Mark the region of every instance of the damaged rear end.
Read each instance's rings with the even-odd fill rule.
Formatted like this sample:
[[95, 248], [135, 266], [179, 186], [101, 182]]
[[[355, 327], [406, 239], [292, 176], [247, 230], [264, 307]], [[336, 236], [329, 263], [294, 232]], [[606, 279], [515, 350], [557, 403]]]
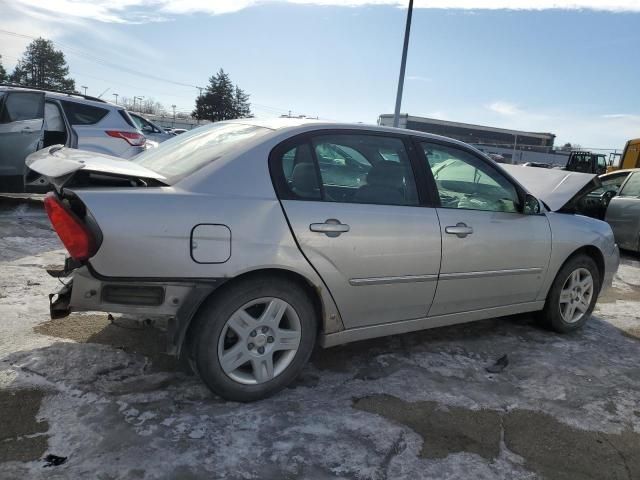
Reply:
[[213, 290], [208, 284], [202, 285], [197, 282], [172, 281], [167, 279], [116, 278], [103, 276], [92, 267], [91, 262], [102, 246], [103, 234], [98, 221], [91, 210], [91, 202], [86, 202], [97, 192], [115, 192], [120, 193], [112, 196], [114, 206], [120, 202], [128, 203], [122, 199], [124, 193], [166, 186], [165, 179], [159, 174], [132, 162], [94, 153], [55, 147], [36, 152], [28, 158], [27, 164], [33, 175], [41, 176], [54, 187], [54, 191], [48, 193], [44, 200], [44, 207], [54, 229], [68, 253], [64, 266], [48, 271], [53, 276], [66, 279], [62, 288], [56, 293], [49, 295], [51, 319], [63, 318], [74, 311], [100, 311], [144, 316], [146, 318], [163, 318], [167, 320], [170, 331], [168, 351], [176, 354], [184, 332], [172, 331], [176, 318], [180, 316], [190, 317], [200, 301]]

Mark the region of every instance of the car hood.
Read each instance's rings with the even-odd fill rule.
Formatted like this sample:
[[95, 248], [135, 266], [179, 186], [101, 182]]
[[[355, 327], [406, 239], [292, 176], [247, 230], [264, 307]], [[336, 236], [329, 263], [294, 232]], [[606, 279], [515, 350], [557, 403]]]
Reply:
[[122, 179], [138, 181], [152, 181], [156, 184], [166, 184], [166, 178], [158, 173], [148, 169], [134, 162], [99, 153], [66, 148], [57, 145], [40, 150], [28, 156], [25, 162], [28, 168], [43, 176], [58, 189], [68, 184], [80, 171], [89, 175], [94, 174], [103, 178], [107, 177], [115, 179]]
[[599, 186], [599, 181], [597, 175], [553, 169], [540, 168], [503, 164], [502, 167], [533, 195], [544, 202], [550, 210], [555, 211], [570, 209], [585, 193]]

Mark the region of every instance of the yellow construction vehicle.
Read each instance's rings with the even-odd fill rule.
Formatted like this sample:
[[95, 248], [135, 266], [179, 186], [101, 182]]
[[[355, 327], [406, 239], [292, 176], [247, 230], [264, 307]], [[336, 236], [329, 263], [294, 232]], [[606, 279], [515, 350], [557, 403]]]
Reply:
[[626, 144], [620, 160], [619, 165], [615, 166], [611, 165], [607, 168], [607, 172], [620, 169], [640, 168], [640, 138], [629, 140]]

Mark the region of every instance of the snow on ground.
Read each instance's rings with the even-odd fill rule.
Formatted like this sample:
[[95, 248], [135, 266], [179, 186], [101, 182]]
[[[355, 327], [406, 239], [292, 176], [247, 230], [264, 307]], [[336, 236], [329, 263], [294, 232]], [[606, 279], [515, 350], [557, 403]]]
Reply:
[[[562, 336], [537, 328], [530, 317], [498, 319], [380, 339], [317, 351], [297, 384], [270, 399], [250, 404], [229, 403], [212, 396], [192, 374], [157, 363], [154, 355], [129, 348], [132, 338], [158, 333], [150, 330], [133, 331], [105, 323], [104, 332], [91, 333], [85, 343], [35, 333], [34, 327], [48, 321], [48, 294], [58, 289], [59, 281], [46, 275], [45, 266], [62, 262], [60, 246], [38, 206], [22, 205], [0, 209], [0, 401], [19, 411], [22, 392], [44, 391], [35, 410], [47, 433], [0, 432], [0, 478], [234, 478], [353, 478], [357, 479], [482, 478], [598, 478], [640, 478], [640, 370], [638, 366], [639, 340], [640, 260], [625, 257], [613, 289], [599, 305], [596, 316], [582, 332]], [[484, 368], [506, 353], [510, 363], [501, 374], [488, 374]], [[69, 457], [63, 465], [43, 469], [44, 453]], [[50, 331], [64, 331], [72, 320], [60, 319]], [[28, 455], [21, 457], [1, 452], [23, 447]], [[45, 447], [27, 441], [33, 436], [46, 440]], [[73, 321], [95, 322], [96, 316], [88, 315]], [[4, 418], [13, 415], [7, 406]]]

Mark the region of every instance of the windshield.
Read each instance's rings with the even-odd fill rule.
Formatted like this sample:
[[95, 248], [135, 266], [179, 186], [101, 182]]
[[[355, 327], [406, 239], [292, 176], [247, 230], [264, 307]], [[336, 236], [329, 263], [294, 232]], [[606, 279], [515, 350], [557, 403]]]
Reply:
[[146, 150], [132, 160], [137, 163], [166, 177], [170, 183], [174, 183], [227, 153], [240, 143], [268, 133], [269, 129], [252, 125], [232, 123], [215, 123], [208, 126], [200, 127], [164, 142], [156, 148]]

